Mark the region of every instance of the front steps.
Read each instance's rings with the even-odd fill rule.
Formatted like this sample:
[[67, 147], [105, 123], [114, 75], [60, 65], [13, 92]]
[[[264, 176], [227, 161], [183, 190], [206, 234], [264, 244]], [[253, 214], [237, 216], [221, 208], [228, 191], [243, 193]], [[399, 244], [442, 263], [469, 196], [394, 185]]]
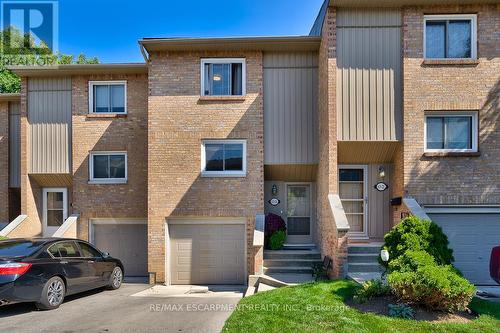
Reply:
[[371, 279], [380, 279], [383, 268], [378, 262], [378, 259], [380, 254], [381, 244], [354, 244], [348, 246], [348, 277], [359, 283], [362, 283]]
[[312, 266], [317, 263], [322, 263], [321, 259], [321, 255], [314, 245], [287, 245], [281, 250], [274, 251], [270, 250], [265, 250], [264, 253], [263, 273], [268, 276], [288, 284], [295, 284], [313, 281], [313, 271]]

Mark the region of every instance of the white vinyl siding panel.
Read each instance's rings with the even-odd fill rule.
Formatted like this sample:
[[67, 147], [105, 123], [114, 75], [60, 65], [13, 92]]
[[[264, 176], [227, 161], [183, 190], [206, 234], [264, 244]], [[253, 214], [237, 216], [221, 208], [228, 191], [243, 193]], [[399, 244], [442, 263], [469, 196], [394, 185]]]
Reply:
[[20, 188], [20, 143], [21, 139], [20, 128], [20, 102], [10, 102], [9, 105], [9, 187], [16, 188]]
[[318, 54], [313, 52], [302, 53], [264, 53], [264, 146], [265, 164], [314, 164], [318, 162], [318, 125], [317, 121], [318, 75]]
[[337, 99], [338, 139], [345, 141], [393, 141], [401, 139], [402, 108], [402, 81], [401, 70], [402, 66], [401, 47], [401, 14], [399, 10], [388, 9], [384, 10], [367, 10], [339, 9], [337, 16]]
[[71, 141], [71, 119], [72, 115], [71, 92], [71, 79], [67, 78], [47, 79], [33, 79], [28, 80], [28, 111], [30, 156], [29, 161], [29, 173], [36, 174], [47, 174], [70, 173]]

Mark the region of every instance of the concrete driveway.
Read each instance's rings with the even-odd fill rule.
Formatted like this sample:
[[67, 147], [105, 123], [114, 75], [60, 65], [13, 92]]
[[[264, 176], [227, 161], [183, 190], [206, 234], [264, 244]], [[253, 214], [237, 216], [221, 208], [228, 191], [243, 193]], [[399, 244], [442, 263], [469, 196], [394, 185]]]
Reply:
[[193, 295], [169, 297], [148, 296], [134, 297], [130, 296], [150, 288], [145, 284], [136, 284], [126, 283], [119, 290], [111, 291], [102, 289], [68, 297], [59, 309], [48, 311], [38, 311], [33, 304], [14, 304], [0, 307], [0, 332], [7, 332], [112, 332], [219, 332], [241, 298], [240, 296], [214, 293], [199, 296]]

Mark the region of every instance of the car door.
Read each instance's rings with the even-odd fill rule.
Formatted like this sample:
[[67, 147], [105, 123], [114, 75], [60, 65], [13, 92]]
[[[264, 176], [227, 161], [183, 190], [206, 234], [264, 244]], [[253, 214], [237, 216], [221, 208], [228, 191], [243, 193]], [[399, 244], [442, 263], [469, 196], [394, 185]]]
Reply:
[[88, 265], [87, 261], [82, 258], [79, 248], [75, 241], [61, 241], [49, 247], [48, 251], [54, 259], [58, 259], [61, 266], [61, 270], [66, 278], [67, 288], [68, 294], [80, 292], [91, 288], [92, 273]]
[[113, 269], [109, 263], [104, 261], [101, 253], [96, 249], [89, 244], [81, 241], [77, 242], [81, 249], [82, 257], [86, 260], [93, 275], [92, 283], [95, 287], [99, 287], [108, 283], [109, 278], [110, 274]]

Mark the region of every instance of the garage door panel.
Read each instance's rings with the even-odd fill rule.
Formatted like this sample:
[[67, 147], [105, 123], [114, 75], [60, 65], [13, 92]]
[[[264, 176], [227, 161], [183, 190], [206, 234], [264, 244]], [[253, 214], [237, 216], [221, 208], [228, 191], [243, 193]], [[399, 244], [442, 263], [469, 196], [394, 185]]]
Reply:
[[[244, 272], [245, 268], [244, 256], [245, 250], [245, 244], [244, 225], [226, 224], [222, 223], [216, 224], [197, 224], [193, 221], [189, 221], [189, 224], [171, 224], [169, 228], [171, 255], [171, 275], [173, 284], [243, 284], [245, 280]], [[180, 251], [178, 243], [189, 242], [193, 244], [189, 250]], [[179, 257], [184, 257], [184, 266], [180, 262]]]
[[148, 271], [147, 266], [147, 224], [127, 224], [129, 223], [106, 224], [94, 223], [92, 228], [93, 232], [93, 242], [101, 251], [108, 252], [112, 256], [121, 260], [124, 265], [125, 275], [130, 276], [147, 276]]
[[442, 228], [444, 233], [448, 236], [450, 246], [453, 250], [453, 254], [455, 259], [454, 265], [462, 272], [464, 276], [472, 282], [479, 285], [490, 285], [496, 283], [489, 277], [489, 261], [491, 253], [491, 249], [496, 246], [500, 246], [500, 214], [474, 214], [462, 213], [458, 214], [446, 213], [428, 213], [429, 217]]

